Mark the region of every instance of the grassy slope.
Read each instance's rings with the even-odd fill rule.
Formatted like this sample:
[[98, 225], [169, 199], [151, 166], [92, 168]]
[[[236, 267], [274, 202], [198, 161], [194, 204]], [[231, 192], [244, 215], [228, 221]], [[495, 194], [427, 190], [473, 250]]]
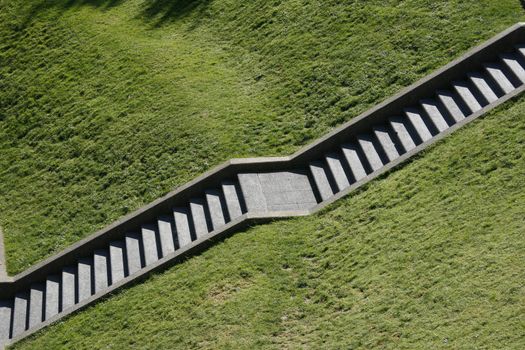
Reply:
[[[0, 11], [0, 34], [8, 40], [0, 42], [0, 147], [0, 220], [6, 231], [11, 271], [17, 271], [231, 156], [287, 153], [450, 59], [476, 43], [524, 17], [518, 1], [472, 1], [444, 2], [426, 1], [372, 1], [351, 3], [302, 1], [202, 2], [188, 8], [183, 1], [149, 1], [149, 11], [138, 1], [88, 1], [69, 1], [73, 8], [49, 1], [25, 23], [26, 8]], [[524, 348], [523, 317], [525, 310], [523, 220], [525, 164], [524, 98], [450, 137], [417, 160], [315, 216], [279, 222], [242, 232], [209, 250], [15, 346], [19, 349], [92, 348], [363, 348]], [[4, 10], [10, 1], [0, 0]]]
[[287, 154], [448, 61], [470, 47], [525, 17], [518, 0], [413, 1], [274, 1], [104, 0], [0, 0], [0, 222], [6, 235], [9, 272], [18, 272], [185, 182], [214, 165], [234, 156]]
[[525, 198], [525, 97], [521, 97], [446, 139], [409, 164], [381, 179], [317, 215], [255, 227], [211, 248], [206, 252], [113, 297], [17, 345], [14, 349], [162, 349], [215, 348], [408, 349], [523, 349], [525, 345], [523, 327], [525, 320], [525, 242], [523, 238]]

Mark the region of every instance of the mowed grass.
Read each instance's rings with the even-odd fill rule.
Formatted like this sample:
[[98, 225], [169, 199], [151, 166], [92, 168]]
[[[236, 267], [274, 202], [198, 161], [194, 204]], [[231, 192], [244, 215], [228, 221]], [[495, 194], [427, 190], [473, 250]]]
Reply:
[[13, 349], [304, 349], [525, 349], [525, 269], [524, 211], [525, 204], [525, 96], [516, 101], [507, 104], [442, 141], [412, 161], [314, 216], [282, 221], [249, 229], [150, 279], [15, 345]]
[[288, 154], [454, 58], [525, 16], [519, 0], [405, 1], [329, 1], [295, 0], [282, 1], [96, 0], [0, 0], [0, 223], [5, 234], [9, 273], [17, 273], [182, 184], [231, 157]]

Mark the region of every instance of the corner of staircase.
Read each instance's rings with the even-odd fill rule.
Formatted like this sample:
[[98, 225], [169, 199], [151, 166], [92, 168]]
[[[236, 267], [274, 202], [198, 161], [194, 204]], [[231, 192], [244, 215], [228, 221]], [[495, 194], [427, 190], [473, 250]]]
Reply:
[[4, 239], [3, 234], [2, 227], [0, 227], [0, 283], [5, 282], [11, 282], [12, 278], [8, 275], [7, 271], [6, 260], [5, 252]]

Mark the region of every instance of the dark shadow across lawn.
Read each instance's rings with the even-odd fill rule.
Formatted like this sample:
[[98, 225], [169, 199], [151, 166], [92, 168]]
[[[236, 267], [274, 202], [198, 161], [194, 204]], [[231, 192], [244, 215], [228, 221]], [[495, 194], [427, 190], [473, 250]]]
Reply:
[[108, 9], [116, 6], [122, 3], [125, 0], [50, 0], [43, 0], [36, 3], [32, 6], [27, 15], [23, 21], [19, 26], [19, 29], [23, 29], [29, 26], [41, 13], [51, 9], [55, 9], [66, 10], [74, 7], [83, 6], [90, 6], [103, 9]]
[[185, 17], [189, 13], [197, 11], [202, 15], [210, 2], [210, 0], [152, 0], [154, 1], [149, 1], [143, 10], [143, 14], [146, 19], [152, 20], [156, 27], [169, 22]]
[[[154, 0], [145, 2], [144, 7], [141, 13], [138, 17], [150, 22], [157, 27], [184, 17], [188, 14], [197, 10], [202, 14], [211, 0]], [[85, 6], [89, 6], [103, 10], [108, 10], [123, 3], [125, 0], [43, 0], [33, 5], [25, 19], [21, 25], [22, 29], [26, 27], [41, 13], [51, 9], [58, 9], [64, 11], [77, 7]], [[197, 26], [196, 22], [193, 27]]]

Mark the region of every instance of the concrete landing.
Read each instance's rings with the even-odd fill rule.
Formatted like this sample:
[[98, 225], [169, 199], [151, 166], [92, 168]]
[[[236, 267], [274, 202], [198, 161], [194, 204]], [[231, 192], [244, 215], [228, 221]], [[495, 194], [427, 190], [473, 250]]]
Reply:
[[295, 171], [239, 174], [238, 176], [241, 190], [245, 199], [246, 205], [248, 212], [268, 212], [285, 211], [306, 210], [313, 207], [317, 204], [313, 189], [307, 176], [306, 171], [299, 170]]

